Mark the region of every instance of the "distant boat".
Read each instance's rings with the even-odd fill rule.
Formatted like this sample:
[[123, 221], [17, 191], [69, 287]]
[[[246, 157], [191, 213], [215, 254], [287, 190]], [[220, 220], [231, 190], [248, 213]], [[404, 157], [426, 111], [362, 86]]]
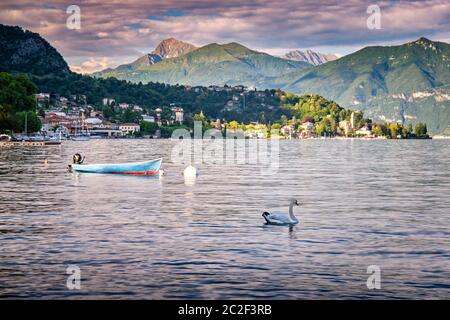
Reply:
[[80, 132], [77, 131], [77, 128], [79, 127], [75, 127], [75, 136], [74, 134], [71, 138], [72, 141], [89, 141], [90, 139], [90, 135], [89, 130], [85, 122], [84, 112], [83, 114], [82, 112], [81, 119], [81, 123], [79, 123], [81, 128]]
[[68, 166], [75, 171], [86, 173], [102, 173], [117, 174], [140, 175], [153, 175], [157, 174], [160, 168], [162, 162], [162, 158], [158, 159], [152, 160], [151, 161], [130, 163], [108, 164], [72, 164]]

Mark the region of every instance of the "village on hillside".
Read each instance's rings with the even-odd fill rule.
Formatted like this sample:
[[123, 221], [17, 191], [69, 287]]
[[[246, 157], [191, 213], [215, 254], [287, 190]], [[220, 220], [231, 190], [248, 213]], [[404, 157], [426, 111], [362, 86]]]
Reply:
[[[289, 119], [283, 114], [279, 121], [269, 122], [252, 121], [246, 124], [233, 120], [222, 118], [211, 119], [202, 111], [197, 114], [188, 114], [187, 118], [182, 103], [172, 103], [150, 108], [109, 97], [104, 97], [99, 105], [92, 105], [87, 103], [86, 95], [71, 95], [67, 97], [57, 94], [39, 93], [34, 95], [36, 102], [36, 108], [42, 126], [40, 130], [33, 135], [19, 136], [19, 139], [65, 139], [80, 140], [100, 138], [169, 138], [174, 130], [181, 127], [192, 129], [193, 121], [201, 121], [205, 129], [216, 129], [224, 132], [235, 132], [240, 129], [246, 138], [273, 138], [298, 139], [333, 138], [362, 138], [366, 139], [405, 138], [414, 135], [414, 130], [411, 125], [407, 130], [402, 123], [396, 122], [381, 124], [375, 124], [364, 118], [362, 112], [347, 110], [335, 105], [324, 114], [317, 117], [318, 112], [299, 118], [293, 116]], [[221, 112], [232, 112], [236, 114], [244, 112], [245, 106], [245, 99], [251, 95], [263, 99], [268, 93], [272, 97], [277, 94], [240, 86], [224, 86], [195, 87], [185, 86], [185, 92], [205, 90], [216, 93], [226, 92], [230, 98], [224, 102]], [[318, 101], [322, 102], [323, 97], [306, 95], [309, 100], [302, 103], [311, 103], [310, 110], [315, 109], [312, 105]], [[294, 115], [296, 108], [301, 108], [302, 102], [290, 105], [283, 110], [292, 109]], [[426, 137], [426, 126], [415, 130]]]

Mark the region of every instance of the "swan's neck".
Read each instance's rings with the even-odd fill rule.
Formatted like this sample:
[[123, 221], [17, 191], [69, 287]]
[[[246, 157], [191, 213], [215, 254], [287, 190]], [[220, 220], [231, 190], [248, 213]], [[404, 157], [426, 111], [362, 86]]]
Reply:
[[290, 205], [289, 210], [289, 216], [291, 220], [297, 220], [295, 216], [294, 217], [293, 209], [294, 205], [293, 201]]

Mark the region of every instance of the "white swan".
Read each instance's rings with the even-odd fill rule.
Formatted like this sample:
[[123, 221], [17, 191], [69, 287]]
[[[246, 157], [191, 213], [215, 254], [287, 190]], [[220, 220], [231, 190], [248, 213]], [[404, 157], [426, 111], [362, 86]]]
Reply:
[[298, 219], [294, 216], [293, 211], [293, 207], [294, 205], [299, 206], [299, 202], [295, 199], [291, 199], [289, 209], [289, 213], [272, 212], [274, 213], [264, 212], [262, 215], [266, 221], [267, 224], [284, 225], [294, 225], [298, 223]]

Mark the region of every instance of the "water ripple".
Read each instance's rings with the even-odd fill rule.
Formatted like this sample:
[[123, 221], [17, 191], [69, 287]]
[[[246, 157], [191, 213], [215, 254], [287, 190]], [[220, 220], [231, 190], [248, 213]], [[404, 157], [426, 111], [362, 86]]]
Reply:
[[[67, 299], [97, 298], [248, 299], [433, 299], [450, 299], [450, 141], [280, 141], [280, 167], [276, 174], [260, 176], [262, 165], [199, 166], [200, 174], [195, 183], [185, 184], [181, 174], [183, 166], [169, 162], [173, 142], [160, 140], [95, 140], [88, 142], [66, 142], [60, 146], [40, 148], [14, 148], [0, 151], [0, 298]], [[74, 152], [82, 152], [90, 162], [137, 161], [163, 156], [167, 175], [161, 179], [108, 175], [68, 174], [65, 167]], [[291, 228], [264, 225], [260, 214], [265, 210], [285, 210], [289, 197], [296, 197], [303, 205], [296, 210], [301, 225]], [[73, 264], [81, 267], [82, 290], [67, 290], [66, 266]], [[366, 288], [368, 265], [380, 265], [382, 272], [382, 289], [373, 291]]]

